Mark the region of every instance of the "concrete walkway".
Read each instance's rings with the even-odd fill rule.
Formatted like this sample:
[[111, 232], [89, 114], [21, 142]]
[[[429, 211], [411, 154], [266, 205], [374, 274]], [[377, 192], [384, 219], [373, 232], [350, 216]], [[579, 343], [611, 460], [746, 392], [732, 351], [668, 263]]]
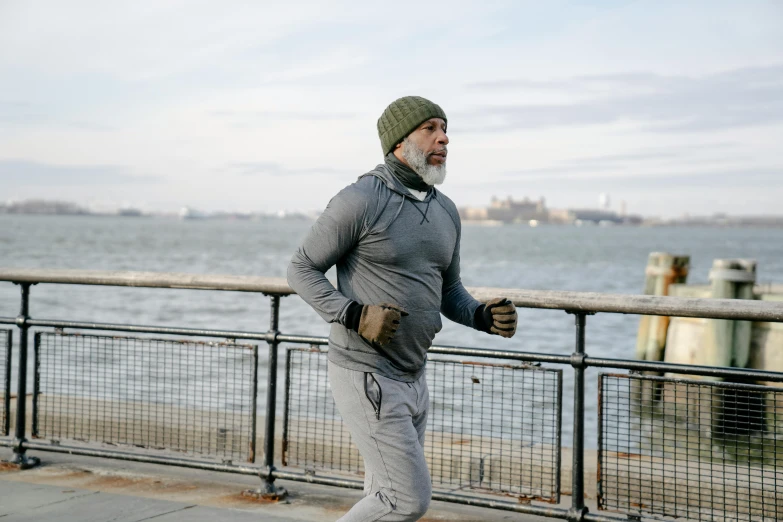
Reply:
[[[51, 521], [70, 522], [100, 522], [104, 521], [133, 522], [154, 519], [161, 522], [187, 521], [194, 522], [224, 520], [240, 522], [257, 522], [261, 517], [256, 513], [226, 508], [213, 508], [178, 502], [123, 495], [80, 489], [66, 489], [60, 487], [2, 480], [0, 484], [0, 497], [2, 501], [0, 508], [0, 518], [5, 522], [47, 522]], [[265, 516], [261, 519], [271, 522], [291, 522], [290, 518]]]
[[[42, 466], [22, 472], [11, 466], [0, 465], [0, 521], [125, 522], [153, 520], [163, 522], [267, 521], [272, 522], [311, 521], [327, 522], [336, 520], [362, 496], [359, 491], [296, 482], [278, 481], [291, 493], [285, 502], [265, 503], [242, 496], [242, 491], [260, 486], [260, 480], [254, 477], [162, 466], [30, 451], [42, 459]], [[551, 519], [434, 501], [423, 521], [486, 522], [510, 521], [539, 522]], [[0, 459], [8, 459], [11, 453], [4, 448], [0, 452]]]

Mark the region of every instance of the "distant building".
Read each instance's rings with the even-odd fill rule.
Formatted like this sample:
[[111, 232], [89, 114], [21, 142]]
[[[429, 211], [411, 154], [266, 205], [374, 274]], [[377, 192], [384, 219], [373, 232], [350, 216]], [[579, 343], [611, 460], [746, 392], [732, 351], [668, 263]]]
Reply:
[[55, 215], [86, 215], [91, 212], [73, 203], [58, 201], [32, 200], [10, 203], [2, 207], [2, 212], [9, 214], [32, 214]]
[[118, 210], [117, 213], [118, 216], [129, 217], [140, 217], [144, 215], [141, 210], [133, 208], [126, 207]]
[[462, 219], [470, 221], [496, 221], [508, 223], [514, 223], [535, 221], [544, 222], [548, 220], [548, 213], [545, 204], [544, 198], [534, 201], [527, 198], [520, 201], [516, 200], [509, 196], [505, 199], [499, 199], [493, 196], [489, 207], [468, 207], [459, 209], [460, 214]]
[[569, 210], [565, 209], [550, 209], [548, 213], [549, 217], [549, 222], [556, 224], [570, 224], [574, 222], [575, 218]]
[[590, 222], [599, 223], [603, 222], [614, 223], [623, 223], [623, 218], [613, 211], [602, 209], [572, 209], [568, 211], [573, 217], [575, 221]]
[[[493, 197], [488, 207], [464, 207], [459, 209], [460, 216], [465, 221], [481, 221], [489, 223], [527, 223], [534, 227], [540, 223], [565, 224], [578, 224], [586, 222], [600, 224], [623, 224], [636, 225], [641, 224], [642, 218], [638, 216], [629, 216], [624, 213], [620, 214], [607, 208], [565, 209], [547, 209], [544, 197], [537, 200], [526, 198], [522, 200], [515, 200], [510, 196], [505, 199], [500, 199]], [[609, 205], [609, 198], [608, 194], [601, 194], [601, 205]], [[621, 208], [626, 209], [624, 203]]]
[[205, 213], [195, 209], [188, 207], [184, 207], [180, 209], [179, 215], [180, 219], [188, 220], [193, 219], [202, 219], [208, 217]]
[[469, 221], [481, 221], [488, 220], [488, 209], [484, 207], [465, 207], [459, 209], [461, 219]]

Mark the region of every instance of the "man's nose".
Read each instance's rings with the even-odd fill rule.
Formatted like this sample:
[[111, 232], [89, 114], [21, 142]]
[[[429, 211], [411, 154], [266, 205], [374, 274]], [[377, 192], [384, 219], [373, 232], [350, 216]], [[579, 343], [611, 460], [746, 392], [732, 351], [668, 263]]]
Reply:
[[437, 143], [442, 145], [446, 145], [449, 143], [449, 139], [445, 132], [441, 130], [438, 135], [437, 138]]

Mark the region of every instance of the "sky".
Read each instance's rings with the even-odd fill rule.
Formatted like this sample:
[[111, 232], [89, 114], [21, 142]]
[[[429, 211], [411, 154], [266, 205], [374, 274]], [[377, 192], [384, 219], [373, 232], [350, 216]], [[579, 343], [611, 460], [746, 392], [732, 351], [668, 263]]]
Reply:
[[439, 104], [448, 116], [450, 142], [447, 179], [441, 188], [458, 206], [487, 206], [491, 197], [544, 198], [550, 208], [596, 207], [603, 192], [616, 210], [623, 201], [630, 213], [666, 217], [723, 212], [736, 215], [783, 214], [783, 1], [502, 1], [460, 2], [286, 1], [139, 1], [135, 2], [0, 0], [0, 202], [37, 198], [73, 201], [97, 210], [124, 207], [177, 212], [181, 207], [250, 212], [323, 209], [334, 194], [383, 160], [375, 123], [386, 106], [397, 97], [419, 94]]

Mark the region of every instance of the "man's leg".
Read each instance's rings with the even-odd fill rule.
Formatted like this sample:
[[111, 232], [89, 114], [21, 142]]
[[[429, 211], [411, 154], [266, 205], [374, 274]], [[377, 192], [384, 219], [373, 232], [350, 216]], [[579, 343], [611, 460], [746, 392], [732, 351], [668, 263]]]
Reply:
[[365, 481], [365, 497], [354, 506], [340, 521], [345, 522], [397, 521], [402, 522], [419, 520], [427, 510], [431, 497], [431, 482], [420, 440], [424, 429], [421, 423], [422, 415], [426, 423], [426, 409], [421, 411], [422, 398], [420, 386], [392, 380], [379, 375], [345, 369], [329, 362], [329, 378], [336, 404], [365, 462], [365, 472], [369, 479]]
[[[411, 385], [417, 393], [416, 398], [418, 413], [412, 416], [413, 425], [417, 433], [420, 445], [424, 448], [429, 404], [429, 393], [426, 378], [426, 373], [423, 373], [419, 379]], [[372, 474], [365, 464], [365, 475], [363, 492], [365, 496], [370, 495], [372, 488]]]
[[411, 384], [417, 393], [418, 415], [413, 415], [413, 423], [418, 435], [419, 442], [422, 447], [424, 447], [426, 426], [429, 406], [429, 393], [426, 378], [426, 373], [425, 371], [416, 382]]

